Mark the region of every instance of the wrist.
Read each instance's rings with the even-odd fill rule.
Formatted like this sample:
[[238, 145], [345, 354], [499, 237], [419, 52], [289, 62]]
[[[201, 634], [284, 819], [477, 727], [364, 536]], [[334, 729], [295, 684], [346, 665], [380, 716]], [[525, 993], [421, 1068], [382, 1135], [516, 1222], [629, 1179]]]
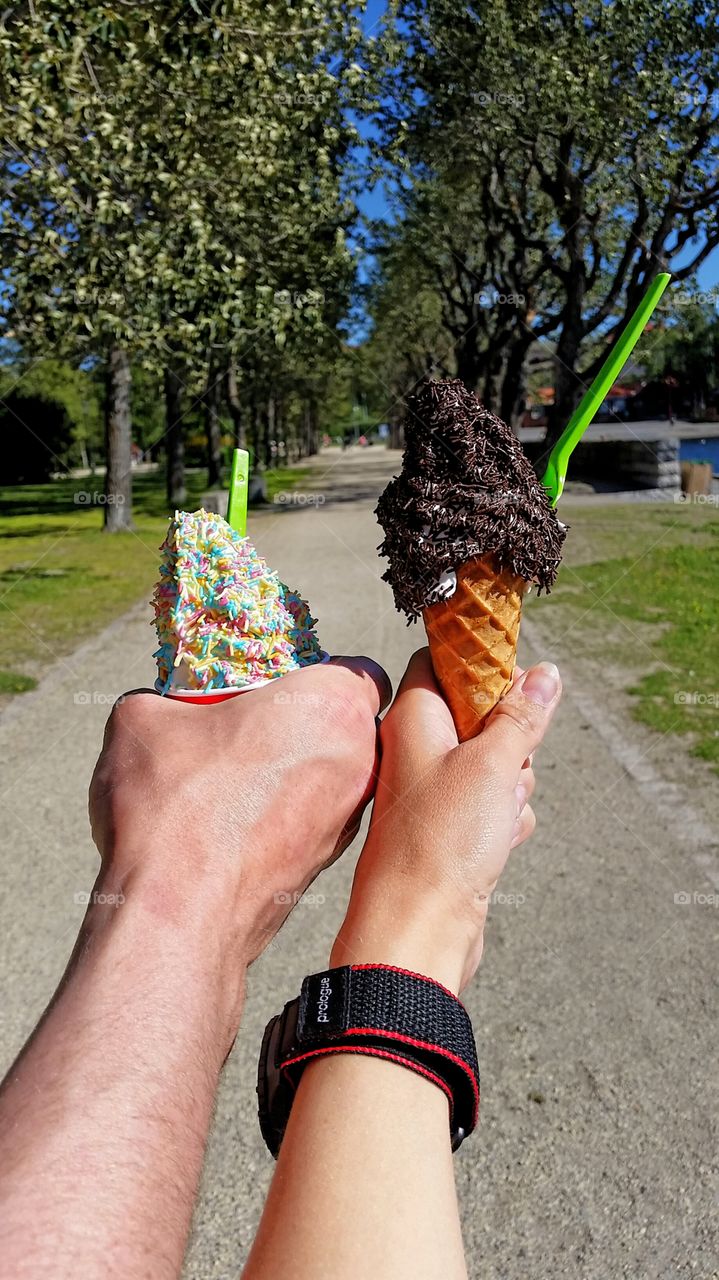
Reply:
[[237, 1034], [244, 996], [246, 972], [249, 962], [245, 931], [232, 914], [230, 893], [199, 878], [194, 883], [186, 881], [180, 869], [171, 874], [148, 857], [120, 875], [118, 867], [123, 861], [103, 867], [90, 893], [78, 948], [79, 963], [91, 953], [110, 948], [114, 954], [125, 954], [139, 988], [145, 988], [161, 1019], [174, 1000], [194, 999], [204, 1008], [208, 1047], [217, 1050], [220, 1068]]
[[457, 996], [476, 967], [481, 953], [481, 936], [472, 938], [469, 931], [447, 912], [446, 905], [440, 901], [418, 902], [414, 893], [410, 896], [375, 884], [369, 893], [353, 891], [347, 914], [332, 949], [330, 960], [332, 966], [367, 964], [380, 964], [405, 969], [436, 981]]

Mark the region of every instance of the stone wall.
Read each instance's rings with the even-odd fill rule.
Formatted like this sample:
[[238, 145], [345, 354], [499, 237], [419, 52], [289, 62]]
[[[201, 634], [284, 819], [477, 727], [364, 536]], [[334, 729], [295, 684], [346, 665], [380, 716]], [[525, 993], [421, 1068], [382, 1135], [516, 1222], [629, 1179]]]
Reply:
[[[572, 455], [569, 471], [569, 479], [601, 483], [603, 487], [609, 485], [617, 489], [665, 489], [669, 492], [679, 492], [681, 487], [678, 438], [666, 438], [655, 441], [630, 440], [580, 443]], [[541, 444], [527, 447], [530, 456], [538, 456], [543, 450]]]

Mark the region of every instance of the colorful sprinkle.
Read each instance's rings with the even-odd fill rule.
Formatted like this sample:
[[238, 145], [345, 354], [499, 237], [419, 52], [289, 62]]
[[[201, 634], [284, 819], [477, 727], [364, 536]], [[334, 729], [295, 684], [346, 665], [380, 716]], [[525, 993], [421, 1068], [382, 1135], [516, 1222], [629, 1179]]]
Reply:
[[321, 650], [307, 602], [279, 582], [247, 538], [243, 538], [219, 516], [202, 510], [193, 513], [176, 512], [161, 548], [160, 574], [153, 598], [159, 648], [155, 654], [162, 693], [173, 687], [206, 690], [240, 687], [259, 680], [270, 679], [321, 660]]

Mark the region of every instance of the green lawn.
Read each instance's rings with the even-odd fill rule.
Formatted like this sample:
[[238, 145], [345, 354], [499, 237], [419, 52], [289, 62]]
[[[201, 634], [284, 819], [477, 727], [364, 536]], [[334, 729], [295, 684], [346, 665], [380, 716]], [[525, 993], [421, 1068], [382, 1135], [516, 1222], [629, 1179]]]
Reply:
[[[563, 641], [557, 656], [585, 656], [622, 672], [638, 719], [658, 731], [684, 734], [691, 751], [719, 766], [719, 510], [713, 506], [650, 504], [579, 507], [566, 500], [562, 505], [562, 518], [571, 525], [558, 583], [549, 600], [531, 600], [531, 612]], [[135, 478], [135, 532], [109, 537], [102, 532], [102, 509], [74, 504], [73, 492], [91, 481], [62, 481], [51, 485], [0, 490], [0, 625], [3, 643], [0, 661], [0, 693], [19, 693], [32, 687], [44, 668], [152, 591], [166, 519], [161, 476]], [[285, 470], [269, 474], [269, 496], [296, 483], [305, 472]], [[190, 476], [189, 508], [197, 504], [204, 486], [202, 473]]]
[[549, 602], [534, 602], [540, 622], [542, 608], [552, 612], [551, 625], [566, 624], [566, 650], [625, 671], [636, 718], [659, 732], [684, 734], [693, 754], [719, 765], [719, 508], [709, 505], [700, 506], [660, 504], [582, 508], [565, 503], [561, 515], [570, 526], [565, 563]]
[[[0, 695], [20, 693], [34, 687], [43, 669], [137, 602], [150, 595], [158, 567], [158, 548], [164, 536], [167, 518], [162, 475], [156, 474], [134, 477], [134, 532], [109, 536], [102, 531], [103, 513], [99, 505], [77, 504], [73, 495], [102, 489], [102, 479], [63, 480], [44, 485], [0, 488]], [[293, 486], [304, 473], [290, 468], [267, 473], [268, 497]], [[206, 488], [204, 472], [188, 474], [188, 509], [194, 509]]]

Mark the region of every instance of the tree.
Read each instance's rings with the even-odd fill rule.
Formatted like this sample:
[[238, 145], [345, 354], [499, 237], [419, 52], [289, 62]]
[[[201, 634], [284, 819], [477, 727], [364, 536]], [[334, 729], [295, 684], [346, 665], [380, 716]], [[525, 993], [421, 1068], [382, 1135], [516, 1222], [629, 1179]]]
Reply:
[[[537, 338], [553, 338], [556, 393], [550, 428], [550, 442], [562, 428], [611, 341], [619, 335], [649, 281], [681, 254], [675, 278], [687, 280], [719, 242], [715, 205], [719, 193], [717, 84], [719, 80], [716, 0], [675, 0], [661, 7], [649, 0], [584, 0], [529, 6], [510, 0], [489, 0], [480, 7], [466, 6], [458, 0], [401, 0], [393, 61], [386, 77], [382, 130], [386, 159], [395, 175], [408, 235], [416, 245], [425, 231], [424, 261], [446, 309], [445, 322], [457, 340], [459, 366], [470, 385], [479, 386], [493, 407], [508, 409], [528, 349]], [[484, 288], [501, 300], [493, 311], [476, 301]]]
[[710, 397], [719, 385], [719, 317], [714, 303], [688, 293], [679, 294], [669, 313], [669, 323], [645, 338], [638, 350], [638, 359], [643, 362], [650, 376], [654, 378], [672, 377], [681, 379], [690, 391], [693, 416], [698, 419], [704, 418]]
[[[20, 350], [6, 347], [6, 359], [0, 371], [0, 403], [8, 405], [12, 396], [17, 402], [13, 411], [24, 417], [23, 402], [30, 401], [47, 406], [57, 406], [67, 427], [51, 444], [49, 436], [40, 431], [40, 438], [45, 441], [46, 465], [33, 467], [36, 473], [45, 475], [71, 467], [91, 465], [102, 449], [102, 393], [92, 369], [78, 368], [68, 362], [52, 358], [31, 361], [24, 358]], [[19, 434], [14, 446], [21, 458], [23, 438], [27, 443], [28, 436]], [[12, 414], [6, 428], [12, 431]]]
[[[353, 10], [340, 0], [319, 8], [308, 0], [290, 8], [278, 0], [208, 0], [205, 4], [124, 2], [121, 8], [47, 0], [41, 5], [7, 11], [0, 27], [0, 74], [6, 122], [3, 156], [7, 195], [3, 213], [3, 259], [8, 283], [6, 328], [29, 349], [84, 352], [103, 360], [107, 370], [108, 481], [121, 499], [130, 497], [130, 361], [144, 360], [195, 385], [208, 377], [207, 351], [218, 378], [259, 340], [281, 345], [288, 330], [307, 324], [309, 305], [290, 315], [275, 296], [288, 288], [323, 295], [325, 280], [335, 289], [350, 267], [342, 231], [349, 214], [341, 196], [343, 159], [354, 135], [346, 119], [345, 98], [361, 81], [361, 71], [349, 61], [358, 36]], [[180, 422], [176, 400], [170, 424], [174, 455], [170, 473], [180, 477]], [[130, 518], [130, 500], [105, 504], [108, 520], [126, 526]]]

